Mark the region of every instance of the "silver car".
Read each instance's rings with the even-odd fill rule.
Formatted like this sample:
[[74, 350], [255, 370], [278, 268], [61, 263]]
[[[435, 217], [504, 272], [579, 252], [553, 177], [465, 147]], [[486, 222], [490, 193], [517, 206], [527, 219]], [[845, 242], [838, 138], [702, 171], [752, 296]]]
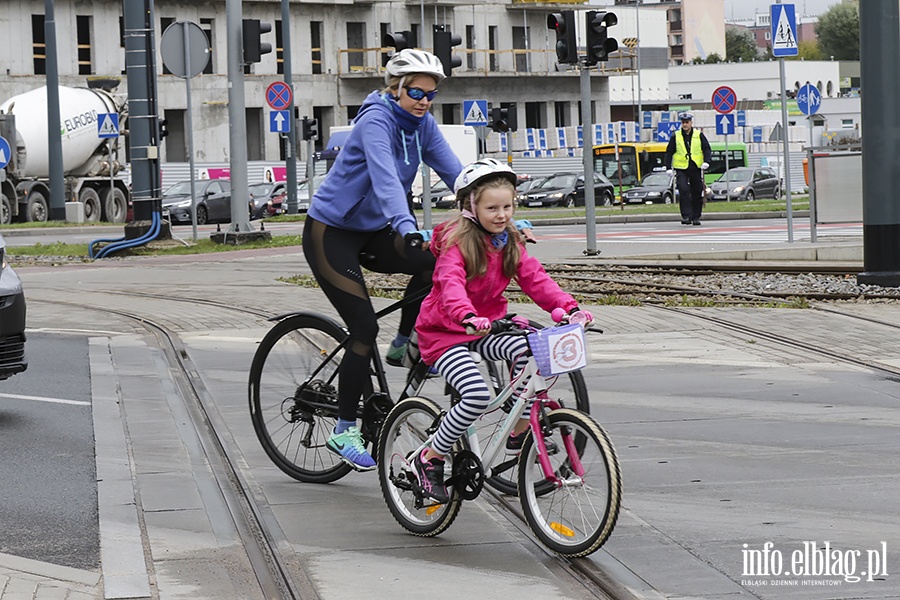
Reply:
[[4, 238], [0, 234], [0, 381], [27, 369], [25, 349], [26, 305], [24, 293], [21, 281], [15, 271], [7, 264], [6, 245]]

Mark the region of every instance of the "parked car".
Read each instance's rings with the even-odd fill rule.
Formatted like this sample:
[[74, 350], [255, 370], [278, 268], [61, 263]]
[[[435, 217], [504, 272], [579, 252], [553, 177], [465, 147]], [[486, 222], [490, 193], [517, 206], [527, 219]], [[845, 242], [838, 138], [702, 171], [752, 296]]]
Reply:
[[[584, 206], [584, 174], [572, 173], [560, 173], [550, 176], [518, 196], [518, 201], [521, 206], [535, 207], [546, 206], [563, 206], [567, 207]], [[594, 173], [595, 205], [610, 206], [614, 199], [614, 188], [611, 182], [599, 173]]]
[[538, 185], [542, 182], [548, 177], [544, 176], [536, 176], [519, 182], [516, 187], [517, 191], [517, 196], [523, 194]]
[[737, 167], [729, 170], [710, 186], [711, 193], [710, 200], [746, 200], [751, 201], [758, 197], [779, 199], [781, 194], [781, 182], [776, 172], [771, 167]]
[[27, 367], [25, 351], [26, 303], [22, 283], [17, 274], [7, 262], [5, 239], [0, 234], [0, 380], [4, 380], [17, 373], [24, 371]]
[[672, 204], [677, 198], [677, 188], [673, 191], [675, 177], [666, 173], [665, 171], [657, 171], [646, 175], [639, 185], [631, 188], [622, 194], [623, 201], [627, 204], [642, 203], [650, 204], [657, 203]]
[[286, 197], [286, 187], [285, 182], [260, 182], [249, 186], [248, 189], [250, 197], [249, 202], [249, 212], [251, 220], [274, 216], [282, 213], [284, 208], [283, 201]]
[[[308, 211], [310, 204], [309, 184], [308, 179], [305, 179], [298, 184], [297, 193], [298, 211], [304, 213]], [[314, 187], [313, 194], [320, 187], [326, 176], [325, 174], [323, 174], [314, 176]], [[286, 197], [284, 202], [287, 202]]]
[[[208, 223], [227, 223], [231, 221], [231, 192], [230, 181], [225, 179], [209, 179], [196, 181], [195, 186], [197, 197], [197, 224], [202, 225]], [[170, 219], [173, 224], [191, 224], [191, 181], [184, 181], [175, 184], [164, 191], [162, 197], [162, 207], [169, 212]]]

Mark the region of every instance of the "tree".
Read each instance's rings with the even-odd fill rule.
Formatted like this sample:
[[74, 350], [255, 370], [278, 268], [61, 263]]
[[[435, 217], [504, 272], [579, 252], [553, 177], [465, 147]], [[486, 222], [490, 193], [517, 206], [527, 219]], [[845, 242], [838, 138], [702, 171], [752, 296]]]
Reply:
[[825, 58], [816, 40], [804, 40], [799, 42], [798, 47], [798, 58], [805, 60], [822, 60]]
[[746, 62], [758, 60], [758, 51], [755, 39], [752, 33], [744, 27], [727, 26], [725, 33], [726, 59], [730, 62]]
[[835, 5], [819, 17], [815, 30], [824, 59], [831, 57], [837, 60], [859, 60], [859, 37], [860, 29], [858, 5], [849, 3], [841, 3]]
[[708, 55], [704, 62], [706, 64], [714, 64], [723, 62], [722, 57], [717, 53], [713, 52]]

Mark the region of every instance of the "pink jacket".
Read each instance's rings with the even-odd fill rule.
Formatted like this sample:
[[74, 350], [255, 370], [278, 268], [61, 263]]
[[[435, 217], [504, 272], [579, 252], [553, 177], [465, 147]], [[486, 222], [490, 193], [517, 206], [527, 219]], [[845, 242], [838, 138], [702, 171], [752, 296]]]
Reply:
[[[464, 260], [458, 246], [442, 249], [444, 233], [442, 225], [437, 225], [430, 249], [437, 257], [433, 278], [433, 288], [423, 302], [416, 324], [420, 351], [425, 363], [432, 365], [450, 347], [476, 340], [479, 336], [467, 335], [461, 321], [470, 313], [493, 320], [500, 318], [507, 314], [507, 300], [503, 294], [512, 278], [504, 276], [502, 268], [502, 252], [489, 249], [486, 274], [467, 281]], [[521, 258], [515, 277], [520, 287], [535, 303], [548, 312], [558, 307], [568, 311], [577, 306], [575, 299], [561, 290], [537, 259], [528, 255], [523, 245]]]

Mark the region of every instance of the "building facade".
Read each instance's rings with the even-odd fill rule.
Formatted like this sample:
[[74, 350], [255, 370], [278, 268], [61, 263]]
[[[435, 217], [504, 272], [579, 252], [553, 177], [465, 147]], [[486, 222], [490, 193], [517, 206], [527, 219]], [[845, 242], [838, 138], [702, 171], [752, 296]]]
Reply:
[[[368, 2], [315, 2], [290, 0], [291, 71], [298, 114], [318, 118], [324, 139], [331, 126], [348, 124], [369, 92], [384, 86], [382, 60], [390, 49], [381, 46], [385, 32], [411, 30], [420, 41], [418, 46], [431, 50], [433, 25], [444, 25], [464, 40], [454, 50], [463, 63], [442, 86], [433, 108], [437, 121], [448, 124], [463, 124], [462, 104], [465, 99], [485, 99], [493, 106], [516, 104], [519, 127], [560, 127], [580, 124], [580, 71], [556, 62], [555, 33], [547, 28], [547, 15], [562, 8], [587, 9], [586, 3], [560, 4], [498, 0], [461, 5], [455, 1], [400, 2], [375, 0]], [[210, 61], [202, 74], [192, 79], [195, 158], [200, 161], [228, 161], [226, 14], [224, 0], [188, 3], [172, 0], [156, 0], [153, 4], [156, 48], [166, 27], [176, 21], [193, 21], [206, 32], [210, 45]], [[55, 0], [55, 15], [60, 84], [80, 88], [89, 76], [118, 77], [122, 80], [117, 92], [125, 94], [122, 4], [120, 0]], [[249, 160], [281, 160], [284, 156], [284, 142], [268, 129], [265, 89], [273, 82], [283, 80], [282, 13], [280, 0], [243, 0], [243, 17], [271, 23], [274, 30], [265, 37], [276, 50], [244, 70]], [[4, 0], [0, 20], [0, 34], [10, 49], [0, 81], [0, 99], [45, 85], [44, 1], [40, 0]], [[157, 57], [160, 117], [167, 120], [169, 133], [163, 148], [164, 161], [186, 161], [186, 94], [184, 80], [170, 74]], [[610, 121], [610, 76], [622, 77], [631, 64], [622, 56], [591, 70], [592, 115], [595, 121]]]

